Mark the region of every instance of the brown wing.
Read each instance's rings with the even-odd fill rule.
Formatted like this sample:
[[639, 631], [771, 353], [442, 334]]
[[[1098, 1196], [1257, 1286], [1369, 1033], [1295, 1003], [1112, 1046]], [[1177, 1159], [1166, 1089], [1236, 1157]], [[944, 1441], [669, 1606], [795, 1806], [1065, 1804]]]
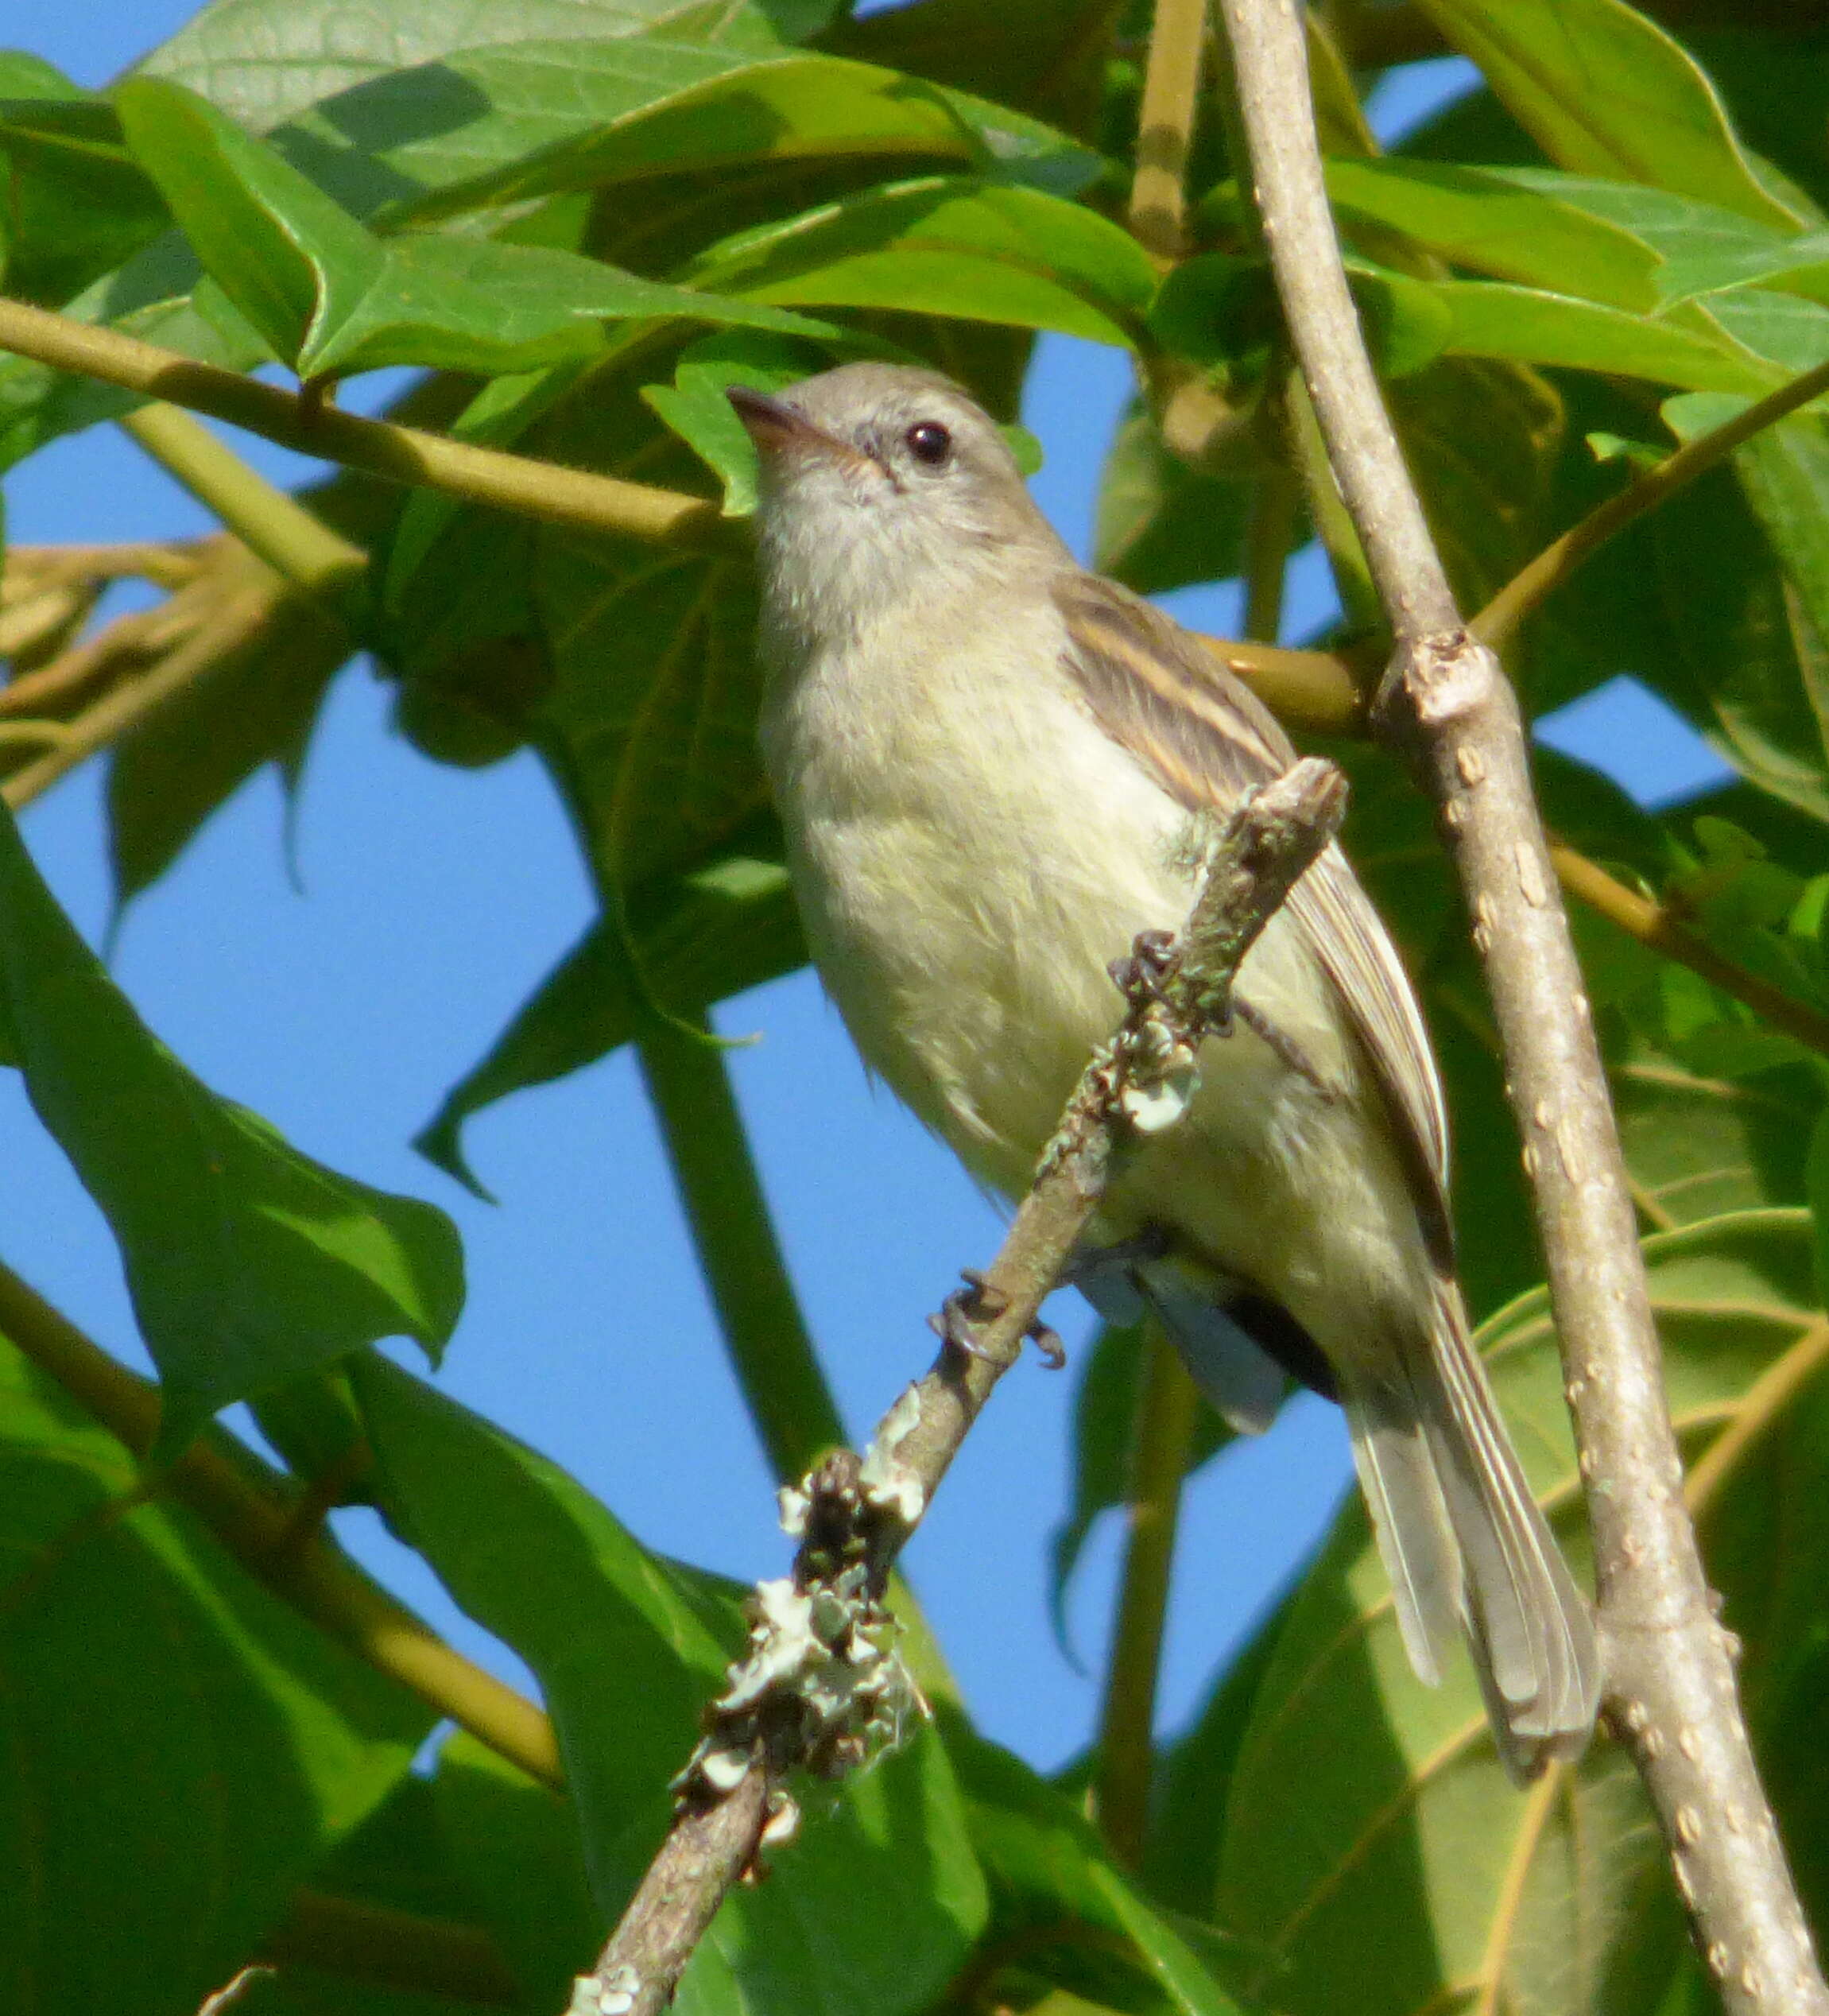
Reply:
[[[1189, 810], [1230, 810], [1246, 790], [1285, 773], [1297, 759], [1292, 743], [1256, 695], [1177, 625], [1134, 595], [1097, 576], [1080, 572], [1056, 590], [1070, 638], [1064, 661], [1102, 726]], [[1447, 1265], [1452, 1250], [1446, 1198], [1449, 1159], [1446, 1115], [1429, 1041], [1411, 986], [1384, 926], [1339, 847], [1331, 845], [1298, 883], [1285, 905], [1327, 971], [1371, 1060], [1394, 1116], [1432, 1247]]]

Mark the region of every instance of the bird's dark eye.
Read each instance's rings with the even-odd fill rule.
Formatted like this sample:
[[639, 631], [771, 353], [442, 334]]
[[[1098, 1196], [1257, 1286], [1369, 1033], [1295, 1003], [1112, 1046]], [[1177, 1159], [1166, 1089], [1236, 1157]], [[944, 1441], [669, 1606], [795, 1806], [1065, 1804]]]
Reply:
[[932, 467], [940, 467], [949, 459], [952, 448], [952, 437], [949, 429], [938, 421], [922, 421], [909, 427], [905, 437], [907, 447], [917, 461]]

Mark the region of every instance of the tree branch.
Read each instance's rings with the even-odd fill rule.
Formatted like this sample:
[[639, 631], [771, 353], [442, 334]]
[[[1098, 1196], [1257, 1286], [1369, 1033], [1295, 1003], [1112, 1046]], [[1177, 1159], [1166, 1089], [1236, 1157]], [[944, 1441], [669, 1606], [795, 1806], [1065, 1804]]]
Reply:
[[118, 425], [144, 451], [285, 581], [319, 599], [331, 613], [352, 619], [356, 614], [370, 556], [364, 549], [327, 526], [289, 493], [269, 483], [206, 427], [179, 407], [155, 401], [123, 417]]
[[401, 484], [418, 485], [548, 521], [657, 543], [721, 548], [733, 541], [736, 529], [708, 500], [480, 448], [412, 428], [358, 417], [240, 374], [201, 363], [124, 334], [12, 300], [0, 300], [0, 349], [209, 415], [307, 455], [328, 459]]
[[1535, 556], [1474, 618], [1469, 627], [1476, 639], [1501, 651], [1521, 623], [1601, 547], [1631, 522], [1649, 512], [1760, 432], [1829, 390], [1829, 362], [1792, 380], [1732, 419], [1683, 446], [1595, 509]]
[[1207, 23], [1207, 0], [1157, 0], [1138, 118], [1135, 170], [1129, 208], [1129, 228], [1148, 251], [1167, 263], [1184, 254], [1187, 169], [1199, 98], [1202, 53]]
[[1494, 653], [1467, 634], [1431, 541], [1362, 342], [1327, 207], [1306, 79], [1303, 36], [1291, 0], [1223, 0], [1264, 225], [1288, 321], [1340, 483], [1396, 636], [1385, 716], [1416, 738], [1465, 890], [1490, 988], [1539, 1219], [1594, 1533], [1609, 1707], [1634, 1748], [1703, 1949], [1731, 2016], [1776, 2008], [1824, 2016], [1829, 2001], [1756, 1769], [1736, 1695], [1728, 1638], [1714, 1616], [1693, 1529], [1678, 1490], [1681, 1478], [1622, 1157], [1586, 997], [1531, 790], [1523, 723]]
[[1029, 1336], [1051, 1344], [1038, 1314], [1095, 1212], [1125, 1136], [1173, 1123], [1192, 1096], [1194, 1057], [1202, 1037], [1225, 1015], [1232, 975], [1267, 920], [1339, 824], [1345, 784], [1332, 766], [1310, 758], [1242, 805], [1210, 849], [1200, 890], [1181, 941], [1168, 955], [1144, 940], [1119, 971], [1130, 1009], [1118, 1037], [1088, 1064], [998, 1256], [937, 1320], [946, 1341], [932, 1370], [897, 1400], [862, 1460], [843, 1451], [828, 1458], [792, 1498], [791, 1524], [802, 1536], [792, 1579], [762, 1584], [752, 1596], [752, 1647], [707, 1716], [707, 1734], [679, 1780], [676, 1823], [592, 1971], [575, 1984], [573, 2016], [659, 2016], [724, 1894], [748, 1868], [769, 1832], [792, 1824], [784, 1782], [796, 1767], [833, 1776], [879, 1748], [913, 1699], [880, 1604], [888, 1573], [990, 1394]]
[[[253, 1474], [205, 1437], [193, 1444], [160, 1480], [252, 1575], [345, 1646], [521, 1770], [555, 1789], [564, 1789], [563, 1774], [552, 1723], [535, 1704], [467, 1659], [357, 1568], [334, 1542], [320, 1533], [300, 1535], [292, 1506], [254, 1482]], [[0, 1262], [0, 1332], [137, 1456], [143, 1456], [155, 1439], [161, 1409], [158, 1390], [110, 1358], [8, 1268]]]

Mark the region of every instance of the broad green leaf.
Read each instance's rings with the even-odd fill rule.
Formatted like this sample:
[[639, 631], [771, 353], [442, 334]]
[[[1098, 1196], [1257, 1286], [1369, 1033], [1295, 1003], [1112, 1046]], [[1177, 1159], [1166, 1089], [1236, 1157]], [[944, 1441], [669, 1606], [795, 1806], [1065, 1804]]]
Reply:
[[1060, 331], [1115, 345], [1135, 342], [1157, 283], [1149, 258], [1127, 232], [1092, 211], [1036, 190], [960, 177], [927, 177], [869, 192], [723, 242], [696, 261], [684, 277], [709, 289], [792, 305], [898, 308]]
[[1009, 1753], [977, 1735], [956, 1712], [942, 1710], [939, 1717], [964, 1796], [971, 1837], [991, 1887], [990, 1924], [975, 1964], [988, 1988], [1002, 1980], [1026, 2003], [1037, 1985], [1099, 2004], [1130, 2010], [1167, 2009], [1181, 2016], [1238, 2016], [1238, 2006], [1209, 1964], [1216, 1956], [1207, 1928], [1189, 1926], [1188, 1933], [1202, 1940], [1200, 1950], [1122, 1873], [1076, 1805]]
[[[665, 1832], [671, 1806], [666, 1782], [692, 1749], [699, 1714], [744, 1634], [740, 1614], [727, 1589], [645, 1553], [583, 1487], [513, 1439], [383, 1361], [367, 1359], [356, 1378], [387, 1485], [389, 1507], [467, 1610], [520, 1651], [538, 1675], [555, 1723], [583, 1829], [593, 1888], [606, 1922], [618, 1909]], [[839, 1787], [829, 1810], [809, 1813], [800, 1840], [778, 1859], [767, 1885], [730, 1898], [681, 1993], [690, 2009], [701, 1974], [727, 1972], [756, 2010], [911, 2011], [924, 2005], [955, 1972], [984, 1920], [984, 1890], [944, 1750], [928, 1730], [870, 1772]]]
[[1347, 225], [1364, 221], [1396, 231], [1452, 264], [1503, 280], [1577, 296], [1633, 312], [1645, 312], [1657, 306], [1657, 254], [1633, 232], [1556, 196], [1486, 170], [1389, 157], [1328, 161], [1327, 184], [1333, 206]]
[[169, 227], [169, 215], [156, 189], [123, 149], [108, 109], [52, 69], [17, 55], [0, 55], [0, 184], [5, 190], [0, 222], [0, 270], [10, 296], [58, 307], [97, 278], [124, 262]]
[[1464, 607], [1479, 607], [1535, 553], [1548, 533], [1547, 506], [1563, 436], [1563, 401], [1552, 384], [1528, 365], [1502, 358], [1448, 355], [1387, 385], [1386, 401], [1451, 583]]
[[1757, 285], [1780, 293], [1792, 292], [1819, 301], [1829, 300], [1829, 234], [1819, 231], [1782, 242], [1672, 260], [1659, 277], [1661, 303], [1667, 305], [1745, 285]]
[[1641, 242], [1667, 264], [1691, 258], [1747, 256], [1788, 243], [1797, 227], [1756, 219], [1697, 195], [1594, 174], [1571, 173], [1544, 166], [1511, 165], [1482, 171], [1509, 188], [1528, 191]]
[[1801, 220], [1772, 196], [1742, 148], [1708, 77], [1672, 37], [1621, 0], [1421, 0], [1424, 10], [1455, 47], [1476, 62], [1491, 88], [1553, 161], [1567, 170], [1650, 185], [1716, 204], [1780, 230], [1794, 229]]
[[618, 271], [560, 250], [425, 235], [382, 242], [273, 151], [177, 85], [141, 78], [122, 87], [117, 97], [129, 141], [160, 186], [207, 271], [278, 355], [308, 379], [402, 363], [491, 374], [533, 370], [603, 349], [603, 321], [679, 315], [788, 330], [814, 328], [798, 318], [745, 303], [727, 303]]
[[254, 132], [265, 133], [316, 103], [396, 71], [486, 45], [567, 39], [592, 43], [643, 35], [764, 48], [775, 39], [774, 23], [789, 40], [797, 39], [831, 11], [826, 0], [378, 0], [354, 10], [342, 0], [211, 0], [185, 26], [143, 61], [141, 72], [186, 83]]
[[785, 868], [776, 859], [734, 852], [685, 875], [637, 886], [627, 894], [622, 924], [600, 919], [541, 984], [489, 1053], [453, 1087], [416, 1144], [431, 1160], [473, 1188], [480, 1188], [463, 1155], [461, 1132], [470, 1115], [513, 1092], [568, 1074], [634, 1038], [657, 1004], [682, 1018], [804, 963], [807, 955]]
[[334, 308], [328, 302], [295, 362], [301, 377], [347, 374], [382, 366], [413, 365], [486, 375], [525, 372], [602, 352], [606, 345], [603, 322], [674, 317], [817, 335], [822, 325], [781, 311], [641, 278], [564, 250], [450, 236], [416, 235], [386, 242], [382, 266], [362, 297]]
[[216, 1409], [389, 1336], [412, 1336], [435, 1356], [448, 1339], [463, 1301], [462, 1254], [455, 1229], [436, 1208], [340, 1177], [291, 1147], [260, 1118], [213, 1095], [153, 1037], [54, 903], [7, 816], [0, 824], [0, 1045], [23, 1072], [33, 1106], [104, 1212], [119, 1244], [138, 1320], [164, 1379], [160, 1454], [174, 1455]]
[[1153, 594], [1195, 583], [1228, 578], [1242, 572], [1252, 503], [1252, 458], [1247, 444], [1237, 477], [1195, 471], [1168, 451], [1151, 415], [1139, 404], [1122, 420], [1102, 471], [1095, 530], [1093, 566], [1142, 593]]
[[[1057, 0], [1005, 0], [989, 9], [979, 0], [915, 0], [915, 4], [883, 8], [838, 23], [823, 40], [826, 45], [843, 54], [986, 95], [997, 103], [1049, 122], [1083, 140], [1094, 141], [1109, 83], [1106, 23], [1114, 17], [1107, 11], [1093, 17]], [[1096, 142], [1109, 153], [1118, 149], [1101, 134]]]
[[279, 358], [293, 362], [327, 330], [341, 325], [382, 277], [384, 247], [331, 197], [214, 107], [180, 85], [141, 76], [118, 87], [114, 100], [129, 145], [157, 185], [205, 269]]
[[0, 2003], [18, 2016], [48, 2016], [104, 2005], [131, 1980], [133, 2007], [147, 2016], [188, 2016], [236, 1971], [319, 1860], [401, 1782], [433, 1717], [246, 1576], [185, 1512], [142, 1495], [142, 1477], [126, 1450], [13, 1350], [0, 1342], [0, 1849], [10, 1874], [0, 1887]]
[[[1221, 1922], [1269, 1950], [1261, 1981], [1281, 2010], [1409, 2012], [1454, 1991], [1488, 1995], [1496, 2006], [1624, 2016], [1653, 2007], [1676, 1952], [1672, 1940], [1661, 1971], [1633, 1951], [1643, 1914], [1663, 1885], [1663, 1853], [1627, 1758], [1603, 1743], [1575, 1770], [1555, 1770], [1528, 1797], [1510, 1789], [1494, 1757], [1471, 1672], [1463, 1664], [1432, 1691], [1410, 1674], [1362, 1510], [1355, 1501], [1281, 1619], [1238, 1757], [1226, 1811], [1219, 1898]], [[1768, 1377], [1799, 1352], [1823, 1356], [1823, 1321], [1813, 1308], [1807, 1215], [1774, 1210], [1706, 1221], [1645, 1243], [1672, 1409], [1688, 1447], [1699, 1452], [1765, 1404]], [[1574, 1549], [1579, 1498], [1546, 1299], [1538, 1289], [1483, 1325], [1480, 1339], [1525, 1466]], [[1734, 1629], [1760, 1630], [1756, 1594], [1769, 1571], [1755, 1551], [1715, 1547], [1710, 1564]], [[1750, 1668], [1781, 1668], [1787, 1646], [1774, 1640], [1750, 1651]], [[1762, 1468], [1757, 1440], [1732, 1466]]]
[[1545, 291], [1496, 282], [1447, 281], [1426, 284], [1451, 318], [1443, 347], [1451, 354], [1509, 359], [1526, 363], [1633, 377], [1688, 389], [1739, 393], [1757, 397], [1774, 389], [1788, 373], [1765, 365], [1719, 335]]
[[604, 1929], [588, 1884], [577, 1815], [571, 1801], [529, 1778], [463, 1731], [455, 1731], [442, 1744], [428, 1792], [443, 1851], [468, 1894], [476, 1899], [530, 2006], [549, 2015], [567, 2006], [573, 1979], [588, 1969], [602, 1944]]
[[[628, 37], [602, 41], [533, 41], [455, 51], [430, 66], [393, 72], [316, 106], [274, 134], [275, 145], [364, 215], [378, 209], [396, 220], [680, 173], [802, 158], [885, 157], [910, 169], [925, 159], [1072, 196], [1102, 172], [1101, 158], [1054, 130], [984, 100], [874, 67], [808, 53]], [[436, 123], [426, 118], [432, 103], [447, 108]]]

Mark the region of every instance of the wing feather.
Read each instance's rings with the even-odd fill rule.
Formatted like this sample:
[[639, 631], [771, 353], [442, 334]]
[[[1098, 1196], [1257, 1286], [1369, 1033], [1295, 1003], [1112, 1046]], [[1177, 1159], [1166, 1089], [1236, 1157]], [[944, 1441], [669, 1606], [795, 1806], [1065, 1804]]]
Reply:
[[[1056, 592], [1070, 640], [1064, 661], [1101, 725], [1190, 811], [1230, 811], [1245, 792], [1284, 774], [1297, 760], [1292, 744], [1257, 696], [1178, 625], [1137, 596], [1097, 576], [1082, 572], [1064, 581]], [[1385, 927], [1339, 847], [1331, 844], [1292, 892], [1286, 907], [1327, 973], [1371, 1061], [1397, 1125], [1427, 1233], [1443, 1268], [1452, 1266], [1447, 1205], [1448, 1145], [1445, 1107], [1428, 1037], [1412, 989]]]

